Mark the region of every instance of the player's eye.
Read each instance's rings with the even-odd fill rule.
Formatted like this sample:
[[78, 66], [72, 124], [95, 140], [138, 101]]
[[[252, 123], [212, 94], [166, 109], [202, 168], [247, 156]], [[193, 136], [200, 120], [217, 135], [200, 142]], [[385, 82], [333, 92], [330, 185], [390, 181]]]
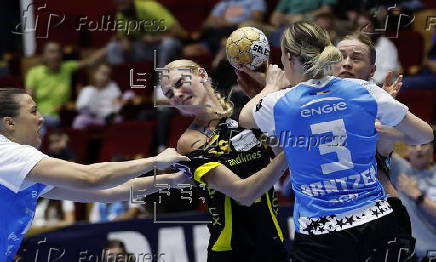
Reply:
[[171, 99], [174, 95], [173, 91], [171, 89], [167, 89], [169, 90], [163, 94], [169, 99]]
[[183, 83], [182, 82], [182, 78], [181, 78], [175, 83], [174, 88], [180, 88], [181, 87]]
[[353, 55], [352, 60], [356, 60], [357, 61], [361, 60], [361, 57], [359, 56], [354, 56]]

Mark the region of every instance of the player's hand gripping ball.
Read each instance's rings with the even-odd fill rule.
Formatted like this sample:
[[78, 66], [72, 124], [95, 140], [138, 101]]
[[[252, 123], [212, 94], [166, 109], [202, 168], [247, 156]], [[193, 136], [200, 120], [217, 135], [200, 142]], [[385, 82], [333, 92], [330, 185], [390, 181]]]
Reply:
[[232, 32], [232, 34], [227, 38], [226, 48], [227, 58], [231, 65], [237, 69], [237, 70], [241, 70], [245, 66], [252, 70], [255, 70], [263, 64], [269, 58], [270, 52], [270, 47], [267, 38], [263, 32], [256, 28], [252, 27], [242, 27]]

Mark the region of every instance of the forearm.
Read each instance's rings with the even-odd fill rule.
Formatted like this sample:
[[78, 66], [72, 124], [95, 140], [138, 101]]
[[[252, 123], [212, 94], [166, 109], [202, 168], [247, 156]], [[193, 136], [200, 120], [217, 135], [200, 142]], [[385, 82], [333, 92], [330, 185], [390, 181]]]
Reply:
[[154, 169], [155, 158], [144, 158], [146, 159], [141, 159], [123, 162], [107, 162], [92, 164], [88, 166], [90, 173], [96, 176], [96, 183], [100, 186], [96, 189], [105, 189], [114, 187], [124, 183], [131, 179], [135, 178], [142, 174], [148, 173], [150, 171]]
[[258, 128], [252, 115], [255, 107], [265, 96], [271, 93], [278, 91], [279, 89], [276, 88], [272, 86], [267, 85], [264, 89], [247, 103], [243, 108], [240, 113], [239, 120], [241, 126], [245, 128]]
[[132, 198], [134, 200], [144, 196], [158, 191], [161, 188], [154, 186], [157, 184], [167, 184], [171, 186], [176, 186], [177, 182], [180, 181], [184, 174], [164, 174], [156, 176], [156, 181], [154, 176], [133, 179], [121, 185], [110, 189], [100, 190], [87, 190], [89, 191], [72, 190], [67, 188], [57, 187], [42, 196], [46, 198], [60, 200], [70, 200], [70, 201], [86, 203], [91, 202], [96, 202], [109, 203], [119, 201], [128, 201]]
[[308, 12], [303, 15], [308, 16], [309, 16], [313, 18], [318, 15], [321, 14], [327, 13], [331, 13], [331, 7], [328, 5], [323, 5], [321, 8]]
[[434, 139], [433, 135], [433, 131], [431, 127], [424, 121], [412, 114], [412, 113], [408, 112], [402, 121], [395, 127], [406, 136], [405, 139], [409, 142], [407, 143], [413, 145], [426, 144]]
[[249, 206], [258, 198], [273, 187], [273, 186], [283, 174], [287, 168], [287, 164], [284, 153], [282, 152], [269, 163], [268, 166], [262, 169], [253, 175], [245, 179], [239, 181], [238, 186], [240, 191], [242, 204]]
[[[119, 201], [124, 201], [135, 200], [154, 193], [164, 188], [162, 186], [176, 187], [181, 177], [186, 176], [183, 174], [160, 174], [162, 175], [153, 176], [138, 178], [133, 179], [124, 184], [111, 189], [110, 195], [111, 195], [109, 200], [112, 202]], [[155, 185], [163, 185], [160, 187]]]
[[80, 61], [79, 63], [79, 67], [86, 67], [95, 65], [97, 62], [104, 58], [107, 52], [106, 48], [101, 48], [96, 51], [89, 57]]

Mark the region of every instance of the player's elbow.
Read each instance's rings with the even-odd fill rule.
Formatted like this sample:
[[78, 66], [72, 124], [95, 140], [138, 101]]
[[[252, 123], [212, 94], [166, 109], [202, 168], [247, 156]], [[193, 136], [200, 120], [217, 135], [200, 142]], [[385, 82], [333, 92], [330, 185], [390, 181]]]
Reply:
[[434, 131], [429, 124], [428, 126], [427, 124], [426, 130], [423, 135], [422, 140], [423, 140], [421, 144], [425, 144], [430, 142], [434, 140]]
[[424, 129], [420, 132], [421, 133], [414, 136], [409, 136], [409, 144], [415, 145], [419, 145], [426, 144], [434, 140], [434, 134], [432, 128], [428, 125], [423, 128]]
[[80, 171], [78, 176], [78, 185], [80, 189], [87, 190], [97, 190], [104, 189], [104, 176], [101, 171], [101, 170], [98, 169], [93, 167], [93, 165], [83, 165]]
[[237, 188], [235, 196], [232, 198], [242, 205], [245, 206], [249, 207], [250, 206], [254, 203], [257, 197], [256, 198], [255, 192], [252, 191], [244, 182], [245, 181], [239, 181], [236, 187]]

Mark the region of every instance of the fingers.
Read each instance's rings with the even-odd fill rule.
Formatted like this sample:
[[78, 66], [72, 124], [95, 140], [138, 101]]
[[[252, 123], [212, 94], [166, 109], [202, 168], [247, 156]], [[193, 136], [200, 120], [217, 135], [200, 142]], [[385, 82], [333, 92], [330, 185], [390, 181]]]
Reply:
[[400, 75], [397, 79], [394, 84], [394, 88], [399, 91], [399, 89], [402, 85], [402, 83], [403, 75]]
[[392, 71], [388, 71], [388, 72], [385, 77], [384, 84], [385, 86], [389, 86], [392, 85], [392, 81], [393, 73]]
[[395, 99], [396, 96], [399, 92], [402, 86], [403, 82], [402, 83], [403, 75], [400, 75], [394, 83], [392, 87], [393, 91], [392, 89], [392, 95]]
[[176, 158], [173, 162], [179, 162], [186, 161], [184, 162], [188, 161], [191, 161], [188, 157], [184, 156], [180, 156]]

